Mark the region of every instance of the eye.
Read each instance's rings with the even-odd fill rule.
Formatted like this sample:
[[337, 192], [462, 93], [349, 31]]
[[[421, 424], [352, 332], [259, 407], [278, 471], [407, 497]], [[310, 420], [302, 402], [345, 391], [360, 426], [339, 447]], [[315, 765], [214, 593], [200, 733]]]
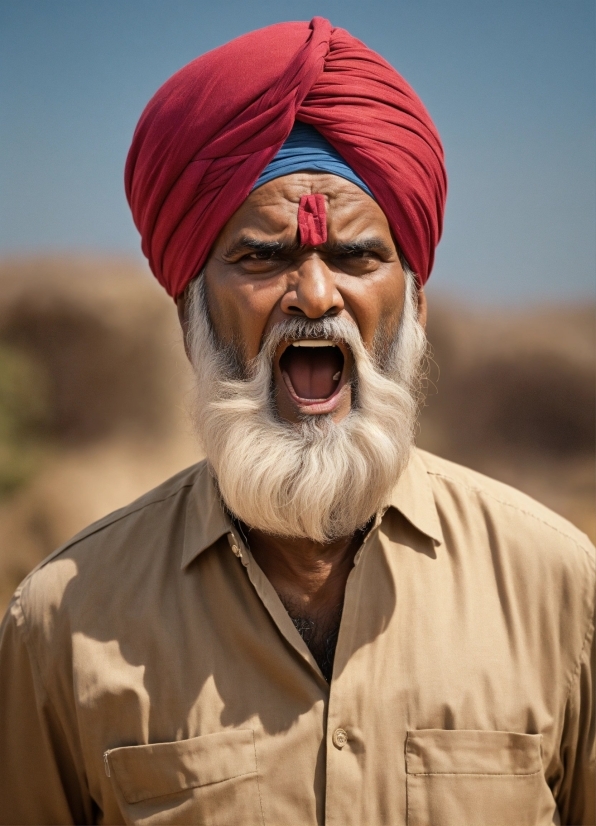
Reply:
[[374, 256], [370, 251], [366, 250], [355, 250], [350, 252], [346, 253], [344, 257], [357, 260]]
[[350, 275], [358, 276], [368, 274], [374, 272], [381, 265], [381, 259], [379, 255], [372, 250], [360, 249], [342, 251], [335, 258], [335, 263], [341, 270]]
[[277, 251], [261, 250], [262, 251], [257, 251], [244, 256], [244, 260], [257, 261], [269, 261], [277, 257]]
[[354, 249], [341, 253], [338, 257], [343, 260], [361, 261], [374, 260], [379, 260], [379, 255], [372, 250], [362, 249]]
[[236, 263], [244, 272], [255, 275], [264, 274], [270, 274], [278, 271], [279, 267], [283, 265], [282, 259], [283, 257], [279, 250], [271, 249], [256, 249], [251, 252], [247, 252], [238, 259]]

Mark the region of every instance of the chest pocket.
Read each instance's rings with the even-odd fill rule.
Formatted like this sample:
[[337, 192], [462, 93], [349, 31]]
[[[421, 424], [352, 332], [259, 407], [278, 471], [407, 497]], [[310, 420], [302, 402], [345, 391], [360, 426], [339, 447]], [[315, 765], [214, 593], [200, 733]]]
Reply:
[[546, 826], [551, 823], [556, 804], [543, 775], [541, 756], [541, 735], [488, 731], [444, 730], [422, 730], [407, 733], [406, 745], [407, 826], [508, 826]]
[[253, 730], [228, 731], [175, 742], [123, 747], [110, 750], [106, 758], [114, 791], [126, 824], [194, 824], [198, 826], [229, 826], [234, 823], [250, 826], [263, 825], [258, 783], [256, 756]]

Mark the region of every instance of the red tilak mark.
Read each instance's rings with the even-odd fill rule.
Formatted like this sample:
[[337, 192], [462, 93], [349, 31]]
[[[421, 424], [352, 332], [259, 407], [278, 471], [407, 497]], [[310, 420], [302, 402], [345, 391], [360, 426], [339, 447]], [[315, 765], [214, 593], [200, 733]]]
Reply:
[[298, 216], [298, 224], [300, 235], [300, 241], [302, 245], [316, 246], [325, 243], [327, 239], [326, 204], [323, 194], [302, 195], [299, 203]]

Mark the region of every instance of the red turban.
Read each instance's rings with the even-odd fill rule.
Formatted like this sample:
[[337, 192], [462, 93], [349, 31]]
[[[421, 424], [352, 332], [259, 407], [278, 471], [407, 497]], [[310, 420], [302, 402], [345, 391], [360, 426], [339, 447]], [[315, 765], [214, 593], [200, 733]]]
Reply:
[[221, 229], [248, 196], [256, 180], [284, 143], [296, 119], [312, 125], [324, 136], [369, 187], [387, 217], [398, 244], [422, 284], [428, 279], [440, 233], [447, 185], [440, 138], [423, 104], [403, 78], [382, 58], [344, 30], [317, 16], [310, 22], [280, 23], [242, 36], [194, 60], [171, 77], [150, 100], [139, 121], [127, 159], [125, 174], [126, 193], [152, 272], [175, 299], [202, 268]]

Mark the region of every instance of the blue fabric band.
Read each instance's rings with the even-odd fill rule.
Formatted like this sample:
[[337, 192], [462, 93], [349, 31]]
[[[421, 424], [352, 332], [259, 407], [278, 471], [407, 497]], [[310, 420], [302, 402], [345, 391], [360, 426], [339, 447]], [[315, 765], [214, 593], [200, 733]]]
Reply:
[[261, 174], [254, 186], [253, 190], [273, 179], [301, 171], [313, 171], [330, 173], [341, 177], [355, 184], [373, 198], [373, 194], [367, 186], [324, 137], [311, 125], [296, 121], [290, 134], [274, 158]]

